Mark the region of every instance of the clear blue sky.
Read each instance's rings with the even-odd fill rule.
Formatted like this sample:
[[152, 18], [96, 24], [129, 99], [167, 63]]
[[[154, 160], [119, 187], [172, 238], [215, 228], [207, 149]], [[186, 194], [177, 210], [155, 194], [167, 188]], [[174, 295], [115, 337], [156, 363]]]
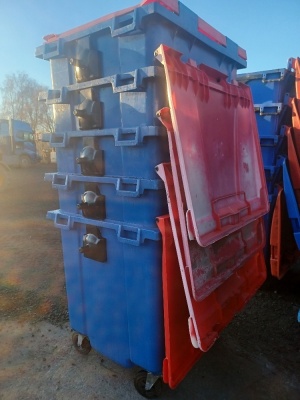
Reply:
[[[0, 0], [0, 52], [1, 56], [0, 71], [0, 85], [6, 74], [22, 71], [42, 84], [50, 86], [50, 69], [49, 62], [35, 58], [35, 48], [43, 43], [43, 36], [52, 33], [60, 33], [88, 22], [112, 12], [118, 11], [138, 4], [138, 0], [38, 0]], [[207, 22], [246, 50], [248, 55], [248, 68], [239, 72], [252, 72], [286, 67], [288, 58], [300, 56], [299, 24], [300, 18], [300, 0], [289, 0], [283, 1], [265, 0], [184, 0], [183, 3]]]

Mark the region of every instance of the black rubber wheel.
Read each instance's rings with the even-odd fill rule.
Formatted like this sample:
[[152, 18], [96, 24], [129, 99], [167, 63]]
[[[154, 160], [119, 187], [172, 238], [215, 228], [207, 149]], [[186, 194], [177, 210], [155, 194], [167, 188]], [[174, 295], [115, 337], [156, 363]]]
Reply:
[[91, 351], [91, 347], [89, 339], [86, 337], [84, 337], [80, 346], [78, 344], [78, 333], [73, 333], [72, 338], [72, 342], [76, 350], [81, 354], [86, 355]]
[[135, 388], [139, 394], [148, 399], [158, 398], [161, 394], [162, 390], [162, 381], [160, 377], [155, 383], [150, 390], [145, 390], [147, 375], [147, 371], [141, 370], [136, 375], [134, 379], [134, 384]]

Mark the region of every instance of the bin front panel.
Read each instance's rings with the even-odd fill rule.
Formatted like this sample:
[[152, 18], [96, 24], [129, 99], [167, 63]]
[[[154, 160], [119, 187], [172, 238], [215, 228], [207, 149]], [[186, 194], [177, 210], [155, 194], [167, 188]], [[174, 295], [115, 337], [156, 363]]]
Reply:
[[[54, 220], [55, 226], [61, 229], [64, 249], [64, 261], [67, 266], [66, 282], [68, 289], [68, 299], [72, 328], [88, 336], [94, 349], [121, 365], [127, 367], [137, 365], [155, 374], [161, 374], [164, 352], [163, 314], [162, 305], [161, 246], [160, 234], [157, 229], [148, 229], [141, 226], [124, 224], [118, 221], [98, 221], [60, 210], [47, 212], [47, 218]], [[79, 251], [83, 246], [83, 238], [87, 231], [96, 230], [105, 241], [106, 259], [102, 261], [97, 261], [86, 254]]]

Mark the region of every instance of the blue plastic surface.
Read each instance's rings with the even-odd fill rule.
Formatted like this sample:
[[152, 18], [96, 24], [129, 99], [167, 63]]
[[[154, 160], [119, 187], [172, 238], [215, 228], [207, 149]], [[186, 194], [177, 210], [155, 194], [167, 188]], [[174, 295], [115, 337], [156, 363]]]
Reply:
[[134, 68], [138, 68], [153, 64], [155, 50], [162, 43], [174, 48], [182, 53], [188, 58], [194, 59], [199, 63], [204, 62], [214, 68], [221, 69], [225, 73], [231, 75], [232, 71], [246, 66], [246, 62], [241, 53], [241, 49], [228, 38], [224, 37], [225, 43], [219, 43], [199, 29], [199, 17], [183, 4], [178, 1], [178, 12], [174, 12], [155, 1], [147, 5], [134, 7], [98, 19], [81, 27], [76, 28], [62, 34], [48, 37], [45, 43], [36, 50], [36, 56], [47, 60], [52, 59], [72, 58], [84, 55], [87, 43], [93, 43], [94, 49], [100, 53], [101, 61], [101, 76], [127, 72]]
[[291, 70], [287, 69], [273, 69], [275, 70], [270, 70], [251, 73], [241, 74], [238, 75], [238, 80], [248, 85], [251, 89], [253, 96], [254, 103], [263, 103], [267, 101], [275, 103], [279, 102], [283, 102], [286, 93], [289, 93], [292, 98], [295, 90], [294, 86], [295, 80], [295, 75]]
[[[110, 222], [91, 220], [80, 216], [56, 210], [47, 213], [48, 218], [54, 220], [55, 226], [61, 230], [70, 322], [72, 328], [81, 333], [88, 336], [94, 349], [123, 366], [127, 367], [137, 365], [156, 374], [160, 374], [164, 355], [161, 262], [161, 239], [159, 231], [146, 229], [132, 225]], [[78, 250], [87, 227], [91, 225], [98, 228], [106, 242], [107, 250], [107, 261], [102, 263], [84, 257]]]
[[87, 176], [64, 173], [49, 173], [45, 175], [45, 180], [52, 182], [52, 187], [58, 190], [59, 194], [59, 202], [60, 208], [66, 212], [77, 213], [77, 206], [81, 201], [81, 197], [86, 190], [91, 190], [105, 196], [105, 209], [106, 219], [132, 223], [141, 225], [156, 228], [156, 216], [163, 215], [167, 212], [167, 201], [162, 180], [152, 180], [102, 176], [104, 177]]
[[[143, 69], [135, 70], [129, 74], [132, 79], [120, 83], [118, 76], [112, 76], [94, 81], [90, 84], [84, 83], [66, 86], [58, 90], [52, 90], [45, 94], [45, 98], [48, 104], [57, 104], [56, 119], [56, 133], [48, 136], [51, 147], [57, 148], [57, 166], [59, 172], [80, 172], [79, 168], [74, 161], [79, 155], [87, 140], [94, 138], [93, 146], [104, 151], [105, 167], [105, 174], [113, 176], [125, 176], [150, 179], [156, 179], [155, 165], [169, 160], [169, 154], [167, 140], [164, 129], [159, 126], [159, 122], [156, 117], [156, 110], [167, 103], [164, 83], [162, 79], [162, 68], [148, 67]], [[93, 97], [103, 103], [102, 109], [103, 129], [79, 130], [78, 120], [71, 110], [72, 98], [76, 99], [78, 88], [87, 86], [97, 88], [97, 96]]]
[[278, 109], [277, 105], [272, 104], [274, 105], [270, 105], [270, 108], [263, 113], [261, 113], [257, 110], [255, 113], [258, 130], [259, 136], [280, 135], [280, 132], [283, 126], [288, 125], [286, 126], [291, 126], [291, 121], [292, 113], [290, 105], [280, 105], [280, 109]]
[[270, 135], [267, 137], [260, 137], [260, 143], [263, 161], [263, 162], [265, 166], [272, 165], [276, 165], [277, 160], [279, 155], [286, 154], [286, 139], [284, 136], [276, 135]]
[[299, 209], [290, 178], [287, 166], [285, 162], [283, 164], [283, 177], [284, 189], [287, 207], [289, 217], [291, 221], [295, 239], [298, 248], [300, 251], [300, 214]]

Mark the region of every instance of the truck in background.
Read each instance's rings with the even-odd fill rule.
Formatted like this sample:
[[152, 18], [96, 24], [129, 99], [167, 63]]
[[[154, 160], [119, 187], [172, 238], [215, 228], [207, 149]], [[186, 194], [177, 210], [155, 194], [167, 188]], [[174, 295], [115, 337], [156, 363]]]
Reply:
[[30, 126], [27, 122], [9, 118], [10, 119], [0, 119], [0, 160], [2, 164], [11, 167], [21, 167], [25, 168], [39, 162], [41, 158], [38, 155], [33, 132]]
[[5, 188], [7, 181], [7, 175], [10, 170], [10, 167], [20, 167], [25, 168], [37, 163], [41, 160], [40, 156], [38, 155], [33, 132], [29, 124], [26, 122], [9, 118], [7, 119], [0, 119], [0, 190]]

